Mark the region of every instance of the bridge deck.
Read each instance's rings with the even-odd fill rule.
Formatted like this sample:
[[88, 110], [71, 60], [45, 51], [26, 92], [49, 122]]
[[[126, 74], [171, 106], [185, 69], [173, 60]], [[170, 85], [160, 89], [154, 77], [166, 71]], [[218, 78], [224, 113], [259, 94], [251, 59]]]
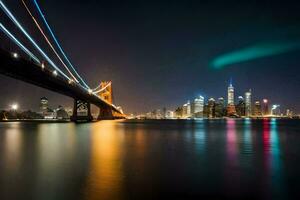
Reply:
[[28, 60], [21, 58], [15, 58], [9, 53], [5, 51], [0, 49], [0, 62], [1, 60], [0, 69], [0, 73], [7, 76], [38, 86], [61, 94], [71, 97], [75, 99], [79, 99], [88, 102], [97, 106], [101, 108], [111, 108], [115, 112], [121, 114], [120, 111], [110, 104], [94, 95], [89, 94], [86, 90], [82, 88], [78, 85], [74, 83], [70, 83], [64, 78], [58, 75], [56, 76], [53, 75], [53, 71], [50, 71], [46, 66], [43, 70], [41, 66], [40, 66]]

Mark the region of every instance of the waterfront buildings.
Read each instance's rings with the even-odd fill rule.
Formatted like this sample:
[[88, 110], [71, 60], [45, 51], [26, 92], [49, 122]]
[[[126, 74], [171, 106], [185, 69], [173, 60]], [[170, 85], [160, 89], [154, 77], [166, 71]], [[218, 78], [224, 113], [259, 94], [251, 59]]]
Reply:
[[236, 111], [238, 116], [242, 117], [245, 116], [245, 102], [243, 97], [241, 96], [238, 97], [238, 102], [236, 106]]
[[215, 99], [214, 98], [210, 98], [208, 101], [208, 118], [214, 118], [215, 116]]
[[56, 118], [56, 114], [55, 111], [49, 108], [48, 103], [49, 102], [47, 98], [46, 97], [42, 97], [40, 100], [40, 113], [44, 119], [54, 119]]
[[175, 115], [174, 113], [175, 117], [176, 118], [182, 118], [183, 116], [183, 107], [178, 107], [175, 111]]
[[273, 116], [280, 116], [281, 114], [280, 109], [280, 105], [274, 104], [276, 105], [272, 105], [271, 114]]
[[64, 106], [58, 106], [58, 107], [55, 112], [56, 112], [56, 119], [64, 120], [69, 119], [69, 116], [67, 112], [63, 107]]
[[232, 116], [236, 115], [236, 111], [234, 101], [234, 88], [232, 84], [232, 80], [231, 78], [230, 83], [228, 87], [227, 93], [228, 97], [227, 106], [227, 116]]
[[245, 115], [246, 117], [250, 117], [252, 112], [252, 110], [251, 99], [252, 93], [251, 88], [249, 91], [245, 93]]
[[234, 105], [234, 88], [232, 84], [232, 78], [230, 81], [230, 84], [229, 84], [227, 92], [228, 96], [228, 105]]
[[191, 111], [192, 117], [197, 118], [203, 117], [204, 101], [204, 97], [200, 96], [199, 97], [194, 99], [193, 103], [191, 105]]
[[187, 118], [191, 117], [191, 105], [190, 101], [187, 101], [187, 103], [183, 105], [182, 112], [182, 116], [183, 118]]
[[262, 111], [260, 101], [256, 101], [254, 107], [253, 116], [257, 117], [261, 117], [262, 115]]
[[46, 97], [42, 97], [40, 100], [40, 113], [44, 115], [45, 115], [46, 112], [47, 114], [48, 108], [48, 99]]
[[264, 116], [270, 115], [269, 108], [268, 102], [269, 103], [268, 99], [263, 99], [262, 110], [263, 117]]
[[[235, 92], [231, 79], [227, 89], [227, 103], [223, 97], [218, 98], [217, 102], [212, 96], [206, 103], [203, 96], [199, 96], [192, 101], [193, 102], [188, 101], [184, 105], [179, 107], [173, 112], [163, 109], [163, 115], [165, 119], [172, 118], [182, 119], [191, 118], [214, 118], [231, 117], [235, 118], [240, 117], [254, 117], [283, 116], [292, 118], [295, 115], [288, 109], [284, 116], [280, 111], [279, 105], [273, 105], [270, 114], [269, 105], [269, 99], [264, 99], [261, 101], [256, 101], [252, 105], [252, 93], [251, 88], [249, 91], [245, 92], [245, 96], [239, 96], [235, 105]], [[159, 118], [157, 114], [149, 115], [149, 118]]]
[[218, 100], [215, 104], [215, 117], [219, 117], [218, 118], [222, 117], [226, 115], [225, 102], [223, 97], [219, 97], [221, 98], [218, 98]]

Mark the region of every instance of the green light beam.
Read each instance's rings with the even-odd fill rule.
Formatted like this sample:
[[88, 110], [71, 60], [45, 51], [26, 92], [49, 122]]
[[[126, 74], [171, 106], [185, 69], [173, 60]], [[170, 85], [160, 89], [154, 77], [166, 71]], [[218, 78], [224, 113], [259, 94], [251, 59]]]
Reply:
[[216, 69], [220, 69], [226, 66], [239, 63], [255, 60], [261, 58], [278, 55], [281, 54], [289, 52], [295, 50], [300, 49], [300, 41], [296, 41], [292, 42], [270, 43], [255, 44], [257, 45], [252, 46], [239, 50], [225, 54], [215, 58], [211, 63], [211, 66]]

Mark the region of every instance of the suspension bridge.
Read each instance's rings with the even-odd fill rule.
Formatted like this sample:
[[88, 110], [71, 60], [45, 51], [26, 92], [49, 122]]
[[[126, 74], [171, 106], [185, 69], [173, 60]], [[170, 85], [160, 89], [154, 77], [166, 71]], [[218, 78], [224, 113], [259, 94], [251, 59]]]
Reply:
[[[9, 27], [14, 26], [14, 30], [18, 29], [18, 34], [14, 33], [5, 26], [0, 17], [0, 29], [3, 35], [16, 47], [16, 51], [10, 51], [6, 49], [0, 49], [0, 73], [7, 76], [56, 92], [74, 99], [73, 112], [71, 120], [76, 122], [81, 121], [92, 121], [93, 119], [91, 112], [91, 104], [97, 106], [99, 110], [98, 120], [107, 119], [114, 119], [125, 118], [123, 111], [118, 107], [113, 104], [113, 93], [111, 81], [102, 81], [100, 85], [92, 89], [80, 75], [66, 54], [46, 19], [40, 6], [36, 0], [28, 1], [22, 0], [22, 4], [29, 17], [32, 19], [33, 23], [55, 57], [53, 60], [46, 52], [27, 31], [26, 29], [2, 0], [0, 0], [0, 8], [4, 15], [11, 23]], [[22, 34], [22, 39], [15, 36]], [[33, 49], [27, 47], [28, 42]], [[55, 62], [58, 61], [59, 65]]]

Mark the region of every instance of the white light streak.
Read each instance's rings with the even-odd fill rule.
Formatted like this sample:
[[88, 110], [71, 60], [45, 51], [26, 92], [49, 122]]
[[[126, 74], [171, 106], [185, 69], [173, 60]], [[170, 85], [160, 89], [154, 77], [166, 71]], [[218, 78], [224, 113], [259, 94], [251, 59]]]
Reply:
[[92, 92], [95, 94], [99, 93], [103, 91], [112, 84], [111, 83], [110, 81], [107, 85], [99, 90]]
[[77, 72], [72, 64], [66, 55], [64, 51], [60, 45], [54, 34], [47, 21], [43, 13], [36, 0], [34, 0], [34, 3], [38, 11], [46, 26], [55, 42], [60, 51], [69, 65], [73, 70], [78, 77], [82, 82], [87, 89], [89, 89], [90, 88]]
[[58, 58], [68, 72], [77, 83], [79, 83], [79, 82], [76, 78], [68, 68], [59, 55], [56, 51], [55, 49], [49, 40], [40, 26], [37, 21], [32, 14], [24, 1], [25, 0], [22, 0], [22, 2], [25, 8], [33, 20], [35, 24], [39, 30], [50, 47]]
[[1, 0], [0, 1], [0, 6], [5, 13], [13, 22], [22, 32], [27, 38], [34, 46], [43, 56], [47, 61], [48, 63], [52, 65], [52, 67], [65, 77], [68, 81], [70, 79], [67, 75], [58, 68], [53, 62], [44, 52], [36, 43], [30, 36], [27, 32], [16, 19], [4, 4]]
[[[18, 46], [29, 56], [36, 62], [39, 64], [40, 62], [37, 57], [30, 52], [20, 41], [16, 39], [16, 37], [9, 32], [8, 29], [7, 30], [1, 22], [0, 24], [0, 29]], [[15, 57], [14, 54], [13, 56]]]

